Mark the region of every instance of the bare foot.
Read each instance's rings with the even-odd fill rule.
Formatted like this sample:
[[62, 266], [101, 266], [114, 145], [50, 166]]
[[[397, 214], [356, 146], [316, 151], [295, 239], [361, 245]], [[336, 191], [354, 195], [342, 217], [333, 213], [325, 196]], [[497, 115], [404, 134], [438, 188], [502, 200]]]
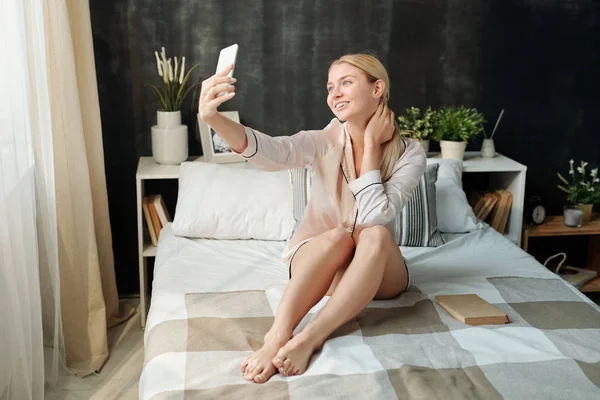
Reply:
[[276, 356], [272, 360], [273, 364], [283, 376], [299, 375], [304, 373], [314, 352], [322, 346], [322, 342], [314, 338], [312, 338], [304, 330], [291, 339], [278, 351]]
[[281, 334], [268, 332], [265, 336], [265, 341], [263, 346], [258, 350], [249, 356], [242, 364], [241, 369], [244, 379], [258, 383], [265, 383], [277, 370], [272, 363], [272, 359], [279, 349], [288, 341], [292, 334]]

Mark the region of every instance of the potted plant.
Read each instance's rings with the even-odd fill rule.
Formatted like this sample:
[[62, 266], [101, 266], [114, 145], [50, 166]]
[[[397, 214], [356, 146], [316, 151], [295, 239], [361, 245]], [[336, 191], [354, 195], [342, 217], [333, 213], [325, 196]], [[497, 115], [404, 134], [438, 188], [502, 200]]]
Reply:
[[450, 106], [444, 106], [436, 113], [435, 126], [432, 138], [440, 143], [442, 158], [453, 158], [463, 160], [465, 150], [467, 143], [482, 132], [485, 121], [483, 115], [473, 108], [467, 108], [463, 106], [458, 107]]
[[422, 112], [419, 108], [411, 107], [406, 109], [404, 114], [398, 116], [398, 125], [403, 135], [420, 140], [425, 152], [427, 153], [429, 149], [429, 140], [434, 129], [435, 112], [429, 107]]
[[[591, 219], [593, 204], [600, 204], [600, 179], [598, 176], [598, 168], [593, 168], [587, 178], [586, 173], [587, 162], [581, 161], [580, 166], [576, 167], [577, 173], [575, 172], [573, 159], [571, 159], [569, 173], [570, 177], [569, 181], [559, 173], [556, 173], [564, 185], [558, 185], [559, 189], [567, 193], [567, 200], [570, 204], [566, 206], [564, 210], [565, 224], [572, 226], [576, 226], [588, 223]], [[577, 224], [571, 219], [581, 216], [581, 224]], [[580, 214], [574, 211], [567, 211], [575, 209], [581, 210]]]
[[174, 64], [172, 58], [167, 58], [165, 48], [162, 46], [160, 55], [155, 51], [158, 75], [161, 79], [160, 89], [154, 85], [145, 83], [156, 92], [161, 103], [161, 107], [157, 112], [157, 125], [152, 126], [151, 130], [152, 140], [152, 155], [156, 162], [162, 164], [179, 164], [188, 158], [188, 127], [181, 124], [181, 109], [183, 101], [189, 92], [196, 84], [186, 86], [191, 72], [199, 65], [194, 65], [185, 74], [185, 57], [174, 58]]

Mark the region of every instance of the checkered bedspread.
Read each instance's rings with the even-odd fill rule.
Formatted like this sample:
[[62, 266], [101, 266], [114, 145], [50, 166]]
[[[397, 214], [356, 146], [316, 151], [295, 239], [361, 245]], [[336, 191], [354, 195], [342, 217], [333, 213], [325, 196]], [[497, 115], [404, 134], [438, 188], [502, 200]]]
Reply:
[[[573, 289], [561, 280], [515, 277], [486, 278], [497, 290], [503, 300], [493, 304], [509, 315], [510, 323], [506, 325], [468, 326], [454, 319], [435, 303], [435, 299], [414, 286], [395, 300], [374, 301], [356, 317], [338, 329], [313, 358], [305, 375], [291, 377], [273, 376], [266, 384], [254, 384], [243, 380], [240, 371], [241, 362], [253, 351], [261, 347], [264, 335], [270, 327], [283, 289], [210, 293], [189, 293], [184, 296], [188, 318], [168, 320], [153, 326], [148, 333], [144, 368], [155, 363], [153, 370], [164, 373], [150, 379], [163, 379], [165, 390], [151, 397], [157, 399], [435, 399], [600, 399], [600, 309], [586, 301]], [[324, 300], [317, 304], [300, 324], [299, 329], [306, 325], [324, 304]]]

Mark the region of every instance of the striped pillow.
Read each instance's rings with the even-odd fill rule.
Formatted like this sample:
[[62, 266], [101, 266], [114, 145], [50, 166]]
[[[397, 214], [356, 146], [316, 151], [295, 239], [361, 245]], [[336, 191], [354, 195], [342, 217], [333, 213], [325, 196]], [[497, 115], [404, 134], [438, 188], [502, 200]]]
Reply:
[[424, 175], [414, 190], [408, 202], [397, 216], [395, 221], [396, 243], [401, 246], [414, 247], [436, 247], [444, 244], [444, 240], [437, 228], [436, 199], [436, 191], [435, 187], [439, 166], [438, 164], [427, 165]]
[[295, 231], [303, 217], [305, 207], [307, 203], [308, 197], [307, 185], [308, 173], [307, 168], [295, 168], [289, 170], [290, 180], [292, 186], [293, 196], [293, 216], [295, 223], [291, 236]]

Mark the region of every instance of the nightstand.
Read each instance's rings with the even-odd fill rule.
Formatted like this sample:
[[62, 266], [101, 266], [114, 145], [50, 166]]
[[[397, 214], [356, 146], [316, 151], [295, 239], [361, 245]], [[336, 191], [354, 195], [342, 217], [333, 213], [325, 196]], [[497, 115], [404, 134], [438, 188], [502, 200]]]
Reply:
[[[565, 236], [585, 235], [589, 236], [587, 268], [600, 272], [600, 219], [596, 214], [596, 218], [579, 228], [566, 227], [564, 224], [563, 216], [551, 216], [547, 217], [544, 223], [539, 225], [535, 225], [523, 224], [523, 232], [522, 249], [528, 251], [529, 238], [534, 237]], [[600, 277], [597, 277], [579, 289], [583, 292], [600, 292]]]
[[[524, 165], [508, 157], [498, 153], [492, 158], [483, 158], [479, 151], [467, 151], [464, 156], [463, 163], [463, 181], [466, 176], [480, 174], [485, 174], [489, 176], [488, 181], [478, 188], [483, 190], [492, 189], [502, 189], [506, 190], [512, 194], [512, 203], [504, 236], [520, 247], [521, 241], [521, 233], [523, 217], [525, 190], [527, 166]], [[441, 158], [441, 153], [428, 153], [428, 158]]]
[[[142, 208], [142, 200], [145, 195], [145, 180], [170, 179], [178, 179], [179, 173], [180, 165], [165, 165], [157, 164], [152, 157], [140, 157], [136, 174], [137, 223], [138, 225], [138, 250], [140, 293], [141, 325], [144, 329], [149, 305], [148, 298], [147, 275], [147, 258], [155, 256], [157, 247], [154, 246], [144, 233], [147, 229]], [[187, 160], [190, 161], [202, 161], [203, 157], [195, 157]]]

